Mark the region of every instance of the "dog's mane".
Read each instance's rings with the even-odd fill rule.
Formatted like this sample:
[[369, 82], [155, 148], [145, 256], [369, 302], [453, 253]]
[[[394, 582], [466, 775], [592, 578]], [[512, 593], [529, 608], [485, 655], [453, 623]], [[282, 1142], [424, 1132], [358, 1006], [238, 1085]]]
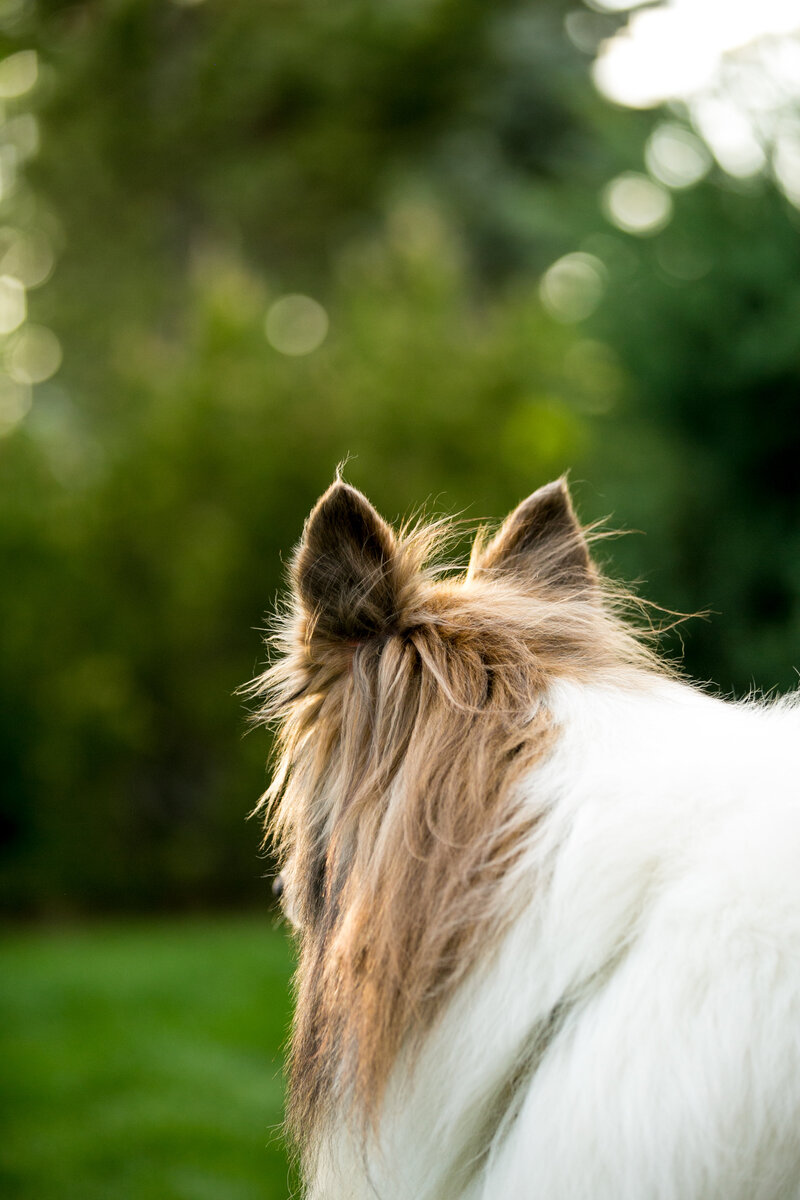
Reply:
[[274, 777], [260, 805], [280, 862], [287, 865], [288, 900], [300, 931], [296, 1013], [290, 1059], [289, 1127], [302, 1142], [335, 1106], [368, 1124], [376, 1117], [391, 1069], [402, 1047], [412, 1052], [456, 987], [515, 915], [515, 899], [505, 882], [538, 818], [534, 807], [522, 801], [521, 781], [546, 757], [558, 733], [547, 705], [548, 687], [559, 678], [618, 680], [628, 686], [667, 668], [624, 617], [629, 600], [590, 565], [578, 524], [527, 542], [508, 521], [493, 542], [479, 535], [466, 573], [443, 570], [440, 561], [454, 530], [444, 521], [394, 533], [385, 524], [360, 527], [365, 513], [349, 511], [350, 537], [338, 509], [319, 530], [311, 517], [293, 567], [294, 602], [272, 632], [273, 665], [251, 685], [261, 720], [276, 724]]

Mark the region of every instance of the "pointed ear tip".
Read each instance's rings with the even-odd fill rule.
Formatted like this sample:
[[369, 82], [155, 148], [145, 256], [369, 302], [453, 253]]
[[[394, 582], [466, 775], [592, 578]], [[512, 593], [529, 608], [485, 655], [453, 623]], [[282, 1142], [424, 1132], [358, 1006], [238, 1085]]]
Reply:
[[354, 487], [346, 482], [338, 472], [333, 480], [320, 499], [335, 495], [358, 493]]
[[569, 488], [567, 483], [566, 476], [562, 476], [540, 486], [521, 502], [516, 511], [518, 514], [526, 513], [539, 508], [544, 505], [551, 505], [555, 503], [568, 510], [572, 510], [572, 500]]
[[301, 545], [325, 543], [329, 545], [359, 542], [368, 536], [375, 536], [382, 542], [387, 553], [393, 544], [393, 536], [391, 528], [361, 491], [337, 477], [317, 501], [305, 521]]
[[568, 481], [568, 477], [565, 473], [540, 487], [535, 494], [559, 494], [566, 497], [570, 497], [570, 491]]
[[338, 475], [316, 502], [311, 511], [311, 516], [327, 510], [333, 505], [345, 504], [365, 506], [369, 504], [365, 496], [357, 489], [346, 482]]

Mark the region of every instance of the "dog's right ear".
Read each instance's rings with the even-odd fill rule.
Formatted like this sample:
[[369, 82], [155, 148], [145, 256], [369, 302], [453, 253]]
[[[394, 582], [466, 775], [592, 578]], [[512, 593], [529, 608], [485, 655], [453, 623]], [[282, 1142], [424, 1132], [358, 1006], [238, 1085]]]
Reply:
[[331, 638], [358, 642], [389, 631], [397, 620], [396, 539], [392, 530], [362, 493], [338, 478], [319, 500], [308, 518], [293, 563], [293, 580], [296, 595], [312, 625], [313, 632]]
[[512, 511], [488, 546], [479, 547], [473, 569], [476, 573], [513, 574], [519, 579], [547, 588], [579, 592], [593, 589], [597, 579], [584, 533], [575, 513], [565, 479], [561, 478], [541, 487]]

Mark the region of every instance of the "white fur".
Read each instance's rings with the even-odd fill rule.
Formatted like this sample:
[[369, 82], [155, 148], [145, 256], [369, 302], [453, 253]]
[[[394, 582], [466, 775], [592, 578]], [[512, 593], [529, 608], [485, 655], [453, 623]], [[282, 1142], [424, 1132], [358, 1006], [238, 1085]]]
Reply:
[[310, 1200], [719, 1200], [793, 1200], [800, 1197], [800, 707], [789, 702], [772, 705], [722, 703], [684, 685], [659, 680], [641, 690], [559, 684], [548, 699], [561, 733], [551, 759], [526, 782], [524, 799], [541, 817], [524, 855], [504, 884], [518, 897], [519, 915], [449, 1004], [414, 1065], [400, 1061], [390, 1083], [377, 1143], [355, 1144], [343, 1128], [329, 1129], [310, 1179]]

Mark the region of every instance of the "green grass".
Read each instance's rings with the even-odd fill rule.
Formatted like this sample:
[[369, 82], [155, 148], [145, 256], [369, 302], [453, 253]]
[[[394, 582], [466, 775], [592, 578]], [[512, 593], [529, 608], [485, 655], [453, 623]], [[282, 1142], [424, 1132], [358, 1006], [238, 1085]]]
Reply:
[[0, 939], [0, 1196], [8, 1200], [283, 1200], [291, 1192], [279, 1132], [282, 1104], [281, 1053], [289, 1021], [290, 952], [284, 932], [267, 917], [103, 925], [78, 931], [17, 933]]

